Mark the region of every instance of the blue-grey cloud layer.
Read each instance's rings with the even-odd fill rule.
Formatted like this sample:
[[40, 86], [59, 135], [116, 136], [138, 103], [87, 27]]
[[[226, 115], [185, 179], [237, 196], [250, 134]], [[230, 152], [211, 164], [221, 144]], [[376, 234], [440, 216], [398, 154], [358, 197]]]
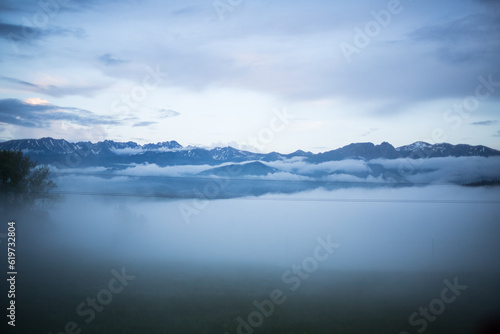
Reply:
[[495, 125], [499, 123], [500, 123], [499, 121], [495, 120], [489, 120], [485, 121], [482, 121], [470, 123], [473, 125], [484, 126], [488, 126]]
[[106, 87], [105, 85], [64, 85], [66, 86], [48, 85], [44, 86], [10, 77], [6, 77], [0, 76], [0, 80], [8, 83], [13, 87], [17, 89], [39, 93], [41, 93], [50, 96], [57, 97], [72, 96], [76, 95], [85, 96], [92, 96]]
[[127, 62], [127, 60], [120, 59], [116, 57], [109, 53], [107, 53], [98, 57], [98, 60], [107, 66], [114, 66], [122, 64]]
[[[354, 42], [356, 26], [361, 28], [374, 18], [369, 13], [387, 8], [386, 2], [361, 2], [355, 5], [334, 1], [293, 2], [275, 1], [246, 2], [225, 13], [224, 20], [220, 20], [211, 2], [189, 1], [181, 6], [173, 3], [152, 1], [139, 6], [130, 1], [120, 5], [94, 2], [87, 6], [78, 2], [64, 9], [86, 13], [90, 11], [107, 13], [107, 23], [95, 22], [111, 31], [119, 49], [134, 55], [129, 65], [119, 71], [103, 69], [104, 73], [118, 79], [141, 80], [145, 73], [141, 64], [160, 64], [170, 75], [167, 85], [199, 89], [213, 85], [230, 86], [269, 92], [289, 99], [310, 99], [328, 97], [344, 97], [368, 99], [383, 98], [406, 100], [430, 99], [445, 96], [467, 96], [473, 91], [477, 76], [492, 73], [496, 79], [500, 76], [498, 57], [500, 50], [500, 16], [496, 6], [487, 1], [462, 1], [458, 17], [445, 16], [438, 22], [420, 20], [409, 29], [401, 22], [414, 18], [425, 10], [444, 14], [446, 6], [456, 4], [452, 1], [436, 4], [401, 1], [403, 11], [393, 17], [389, 26], [380, 32], [350, 65], [345, 62], [338, 46], [341, 41]], [[108, 45], [105, 52], [98, 56], [99, 62], [111, 67], [115, 65], [127, 65], [128, 61], [114, 55]], [[42, 32], [53, 34], [70, 33], [67, 26], [55, 31], [51, 25]], [[20, 33], [21, 25], [5, 24], [4, 31], [14, 30]], [[124, 17], [145, 24], [142, 26], [125, 23]], [[240, 61], [243, 54], [249, 61]], [[493, 95], [500, 96], [500, 89]]]
[[[242, 124], [247, 122], [251, 112], [234, 106], [234, 114], [245, 113], [240, 124], [227, 117], [239, 94], [255, 94], [255, 102], [263, 107], [288, 106], [301, 114], [289, 131], [303, 125], [310, 117], [318, 127], [316, 143], [308, 143], [308, 148], [327, 145], [326, 141], [358, 140], [363, 134], [368, 141], [394, 140], [385, 136], [412, 136], [399, 142], [427, 140], [435, 127], [443, 128], [451, 141], [468, 140], [493, 146], [478, 130], [474, 135], [471, 123], [493, 119], [500, 95], [500, 8], [496, 1], [470, 0], [416, 1], [400, 0], [401, 11], [369, 39], [348, 62], [340, 49], [341, 42], [356, 45], [359, 31], [365, 31], [368, 24], [377, 24], [373, 14], [387, 11], [387, 0], [349, 2], [332, 0], [294, 1], [275, 0], [231, 1], [232, 10], [219, 14], [211, 1], [189, 0], [182, 2], [151, 0], [141, 2], [63, 1], [42, 26], [33, 25], [33, 18], [44, 10], [39, 3], [26, 1], [4, 2], [5, 11], [0, 26], [0, 42], [4, 55], [0, 64], [2, 98], [52, 97], [64, 99], [53, 103], [78, 106], [65, 98], [74, 98], [86, 108], [102, 114], [117, 113], [116, 109], [129, 110], [130, 130], [112, 129], [124, 137], [144, 127], [145, 122], [157, 122], [155, 137], [167, 126], [161, 118], [176, 116], [171, 110], [182, 110], [183, 116], [174, 119], [177, 129], [190, 127], [207, 109], [203, 108], [210, 95], [213, 103], [207, 112], [216, 114], [206, 128], [224, 128], [220, 140], [242, 142]], [[444, 110], [474, 94], [481, 78], [492, 78], [494, 85], [481, 93], [489, 92], [487, 101], [481, 100], [474, 116], [460, 131], [470, 131], [473, 135], [449, 132], [449, 123], [442, 122]], [[327, 136], [325, 128], [334, 124], [334, 118], [340, 124], [360, 122], [359, 136], [348, 139], [342, 134]], [[35, 36], [29, 46], [10, 41], [6, 36], [12, 33], [23, 36], [23, 29], [34, 26]], [[396, 127], [413, 129], [396, 134], [377, 122], [379, 117], [395, 116]], [[187, 141], [207, 145], [217, 140], [197, 130]], [[158, 83], [149, 76], [148, 67], [166, 73]], [[429, 130], [416, 131], [412, 124], [417, 120]], [[124, 108], [126, 97], [137, 96]], [[159, 110], [166, 105], [165, 112], [150, 111], [149, 106]], [[305, 148], [299, 143], [289, 150]], [[133, 137], [144, 137], [136, 132]]]
[[87, 126], [101, 124], [119, 124], [119, 121], [106, 117], [98, 116], [89, 111], [77, 108], [69, 107], [63, 107], [47, 104], [41, 104], [35, 105], [27, 103], [17, 99], [2, 99], [0, 102], [0, 123], [4, 123], [26, 127], [33, 127], [42, 128], [49, 127], [51, 121], [66, 121], [80, 125]]

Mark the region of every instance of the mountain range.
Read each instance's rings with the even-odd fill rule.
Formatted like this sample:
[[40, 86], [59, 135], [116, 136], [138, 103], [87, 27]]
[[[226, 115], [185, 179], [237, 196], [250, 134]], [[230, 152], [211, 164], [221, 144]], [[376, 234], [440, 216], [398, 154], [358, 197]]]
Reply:
[[333, 150], [316, 154], [299, 150], [289, 154], [282, 154], [277, 152], [265, 153], [256, 153], [229, 147], [220, 147], [209, 149], [189, 146], [184, 147], [175, 141], [169, 141], [140, 145], [134, 142], [117, 142], [110, 140], [95, 143], [87, 142], [69, 142], [63, 139], [42, 138], [40, 139], [30, 139], [12, 140], [0, 143], [0, 150], [19, 150], [40, 163], [53, 165], [61, 167], [83, 167], [94, 166], [117, 167], [130, 164], [155, 164], [159, 166], [194, 165], [218, 165], [224, 163], [238, 163], [250, 161], [270, 162], [291, 159], [302, 159], [306, 162], [316, 164], [331, 161], [339, 161], [348, 159], [363, 160], [409, 158], [409, 159], [455, 157], [483, 157], [500, 156], [500, 151], [484, 146], [473, 146], [464, 144], [454, 145], [445, 143], [437, 144], [431, 144], [419, 141], [409, 145], [403, 146], [397, 148], [386, 142], [376, 145], [372, 143], [355, 143]]
[[475, 185], [479, 186], [498, 184], [500, 177], [500, 151], [483, 146], [432, 144], [421, 142], [399, 147], [395, 147], [386, 142], [376, 145], [372, 143], [355, 143], [333, 150], [316, 154], [299, 150], [288, 155], [277, 152], [258, 153], [227, 147], [219, 147], [211, 149], [190, 146], [184, 147], [175, 141], [169, 141], [140, 145], [134, 142], [117, 142], [109, 140], [95, 143], [87, 142], [72, 143], [62, 139], [43, 138], [14, 140], [0, 143], [0, 150], [19, 150], [40, 164], [50, 164], [53, 176], [60, 192], [78, 193], [112, 192], [122, 194], [143, 194], [176, 198], [191, 197], [214, 198], [224, 198], [273, 193], [291, 193], [319, 188], [330, 190], [349, 187], [405, 186], [439, 184]]

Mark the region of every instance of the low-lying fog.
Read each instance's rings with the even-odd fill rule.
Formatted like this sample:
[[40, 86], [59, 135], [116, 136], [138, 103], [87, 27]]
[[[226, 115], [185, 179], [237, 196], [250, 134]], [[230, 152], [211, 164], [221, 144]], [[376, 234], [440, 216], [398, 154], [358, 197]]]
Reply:
[[[172, 200], [158, 198], [69, 195], [49, 211], [50, 218], [31, 217], [24, 219], [19, 238], [33, 238], [34, 257], [42, 257], [55, 249], [88, 258], [146, 262], [150, 260], [183, 263], [272, 265], [282, 267], [299, 264], [307, 257], [311, 256], [320, 238], [340, 245], [328, 260], [320, 263], [321, 268], [365, 270], [402, 270], [453, 269], [496, 270], [500, 261], [500, 188], [471, 188], [456, 186], [428, 186], [392, 189], [388, 188], [363, 189], [355, 188], [332, 191], [316, 190], [301, 193], [209, 201], [200, 199]], [[35, 227], [43, 222], [37, 220], [48, 220], [41, 229]]]
[[[213, 200], [191, 199], [178, 200], [152, 197], [69, 195], [46, 214], [41, 213], [17, 216], [16, 240], [18, 280], [16, 284], [17, 326], [22, 332], [57, 333], [208, 333], [212, 334], [289, 333], [420, 333], [427, 329], [426, 333], [489, 333], [477, 331], [496, 319], [500, 308], [498, 283], [500, 256], [500, 188], [475, 188], [455, 186], [428, 186], [400, 188], [353, 188], [328, 191], [319, 189], [300, 193]], [[429, 308], [433, 315], [421, 314]]]

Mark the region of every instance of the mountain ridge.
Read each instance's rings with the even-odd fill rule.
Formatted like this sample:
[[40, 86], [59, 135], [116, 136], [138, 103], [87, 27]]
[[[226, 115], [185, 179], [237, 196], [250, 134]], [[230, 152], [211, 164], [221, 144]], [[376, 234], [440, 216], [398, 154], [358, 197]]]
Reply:
[[48, 137], [37, 139], [22, 139], [0, 142], [0, 149], [11, 150], [19, 150], [42, 163], [55, 164], [70, 164], [74, 160], [73, 166], [80, 160], [78, 165], [91, 166], [99, 165], [156, 163], [161, 166], [192, 164], [202, 164], [215, 165], [228, 162], [262, 161], [269, 162], [297, 158], [316, 164], [331, 161], [339, 161], [348, 159], [363, 160], [408, 158], [413, 159], [421, 159], [441, 157], [456, 157], [477, 156], [481, 157], [500, 156], [500, 151], [481, 145], [475, 146], [464, 144], [453, 145], [447, 143], [431, 144], [420, 141], [407, 145], [396, 147], [385, 141], [378, 145], [368, 142], [354, 143], [332, 150], [319, 153], [313, 153], [300, 150], [287, 154], [277, 152], [259, 153], [236, 149], [230, 146], [210, 149], [190, 146], [184, 147], [175, 140], [140, 145], [132, 141], [122, 142], [107, 140], [95, 143], [87, 142], [70, 142], [64, 139], [56, 139]]
[[[300, 150], [287, 154], [277, 152], [257, 153], [229, 147], [219, 147], [211, 149], [190, 146], [184, 147], [175, 141], [169, 141], [140, 145], [134, 142], [116, 142], [109, 140], [95, 143], [85, 142], [70, 143], [66, 139], [40, 138], [8, 141], [0, 143], [0, 149], [21, 150], [36, 162], [50, 165], [54, 179], [63, 191], [95, 191], [96, 182], [102, 185], [102, 189], [112, 189], [117, 192], [127, 192], [134, 187], [146, 193], [170, 197], [194, 197], [201, 196], [227, 198], [251, 195], [256, 196], [271, 193], [292, 193], [319, 188], [330, 190], [348, 187], [404, 186], [438, 184], [449, 184], [479, 186], [496, 185], [499, 178], [500, 152], [485, 146], [455, 145], [444, 143], [434, 145], [422, 142], [396, 147], [386, 142], [377, 145], [372, 143], [353, 143], [337, 149], [319, 153], [304, 152]], [[432, 159], [438, 157], [460, 157], [460, 159]], [[90, 176], [93, 182], [86, 182]]]

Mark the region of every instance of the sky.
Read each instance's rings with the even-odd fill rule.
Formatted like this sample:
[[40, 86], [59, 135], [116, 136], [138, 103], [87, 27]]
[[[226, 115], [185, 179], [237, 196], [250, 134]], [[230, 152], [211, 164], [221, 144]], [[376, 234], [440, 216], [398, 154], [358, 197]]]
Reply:
[[500, 148], [500, 0], [431, 0], [287, 1], [278, 0], [96, 1], [65, 0], [11, 1], [0, 0], [0, 140], [49, 137], [78, 141], [134, 141], [140, 144], [176, 140], [183, 146], [192, 145], [205, 147], [228, 146], [262, 152], [276, 151], [289, 153], [299, 149], [315, 152], [327, 151], [355, 142], [388, 142], [397, 147], [418, 141], [460, 143]]

